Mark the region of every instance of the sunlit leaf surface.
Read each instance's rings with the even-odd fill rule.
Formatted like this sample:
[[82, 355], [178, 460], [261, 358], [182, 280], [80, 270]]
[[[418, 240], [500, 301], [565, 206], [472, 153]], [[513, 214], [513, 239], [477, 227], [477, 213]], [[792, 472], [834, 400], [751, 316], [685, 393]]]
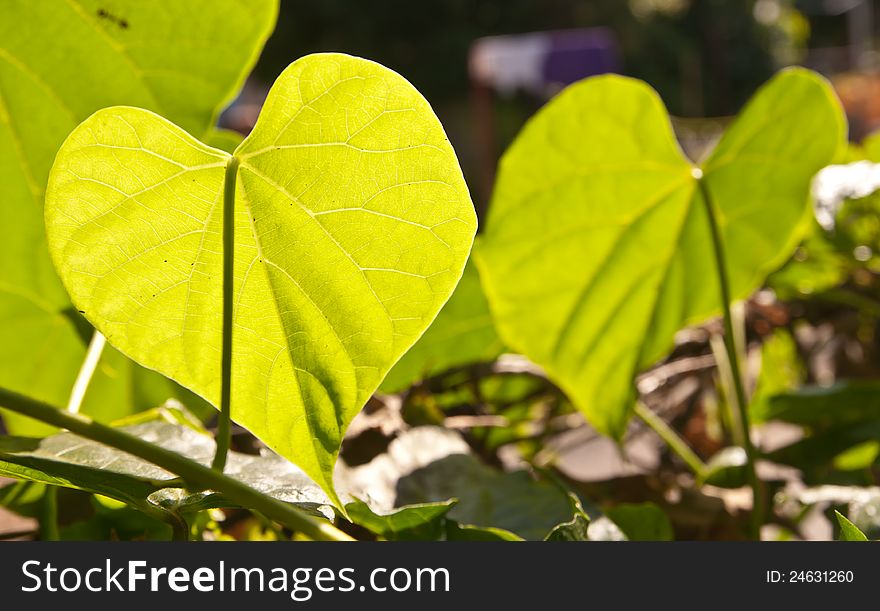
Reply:
[[[721, 312], [718, 277], [706, 209], [693, 165], [679, 151], [666, 112], [657, 94], [644, 83], [617, 76], [603, 76], [585, 80], [568, 87], [529, 122], [502, 159], [485, 233], [477, 252], [477, 262], [502, 341], [544, 367], [600, 431], [619, 437], [623, 432], [632, 406], [634, 375], [668, 353], [677, 330]], [[756, 94], [699, 169], [718, 218], [733, 298], [744, 298], [792, 253], [810, 213], [808, 198], [811, 177], [843, 146], [844, 115], [828, 83], [809, 71], [795, 69], [783, 71]]]
[[[156, 0], [151, 2], [82, 0], [12, 0], [4, 3], [0, 28], [0, 200], [4, 217], [0, 232], [0, 385], [63, 407], [85, 354], [89, 328], [82, 325], [50, 262], [44, 231], [43, 200], [50, 168], [61, 143], [78, 123], [101, 108], [118, 104], [135, 105], [159, 112], [198, 136], [210, 133], [219, 110], [232, 99], [273, 28], [277, 9], [277, 0]], [[114, 417], [132, 410], [131, 404], [116, 400], [140, 373], [126, 360], [108, 356], [97, 372], [96, 385], [85, 398], [84, 411], [102, 418], [110, 408]], [[7, 426], [17, 434], [40, 434], [52, 430], [20, 416], [4, 413]]]
[[59, 152], [49, 182], [46, 217], [50, 248], [61, 277], [77, 308], [120, 351], [145, 366], [164, 374], [219, 405], [222, 294], [222, 196], [227, 163], [240, 162], [235, 194], [232, 417], [283, 456], [295, 462], [333, 497], [332, 471], [345, 429], [391, 367], [428, 327], [460, 279], [476, 230], [475, 214], [455, 154], [429, 104], [405, 79], [378, 64], [344, 55], [311, 55], [290, 65], [272, 87], [254, 131], [231, 155], [203, 144], [176, 125], [149, 111], [118, 106], [97, 112], [73, 132]]

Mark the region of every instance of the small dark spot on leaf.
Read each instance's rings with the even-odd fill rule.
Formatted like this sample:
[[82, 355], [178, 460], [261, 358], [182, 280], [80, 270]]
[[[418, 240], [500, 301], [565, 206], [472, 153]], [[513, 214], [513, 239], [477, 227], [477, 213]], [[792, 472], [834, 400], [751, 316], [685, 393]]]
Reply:
[[85, 311], [83, 310], [78, 310], [79, 313], [84, 314], [85, 314]]
[[126, 19], [118, 17], [112, 14], [106, 10], [102, 8], [97, 10], [96, 15], [101, 19], [103, 19], [115, 24], [122, 29], [129, 29], [129, 23]]

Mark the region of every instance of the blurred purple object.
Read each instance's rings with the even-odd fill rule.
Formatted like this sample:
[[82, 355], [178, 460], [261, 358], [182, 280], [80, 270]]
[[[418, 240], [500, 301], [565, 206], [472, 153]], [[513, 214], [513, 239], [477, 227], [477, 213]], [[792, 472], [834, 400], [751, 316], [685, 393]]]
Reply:
[[504, 95], [509, 95], [518, 90], [524, 90], [539, 97], [548, 97], [562, 87], [589, 76], [618, 71], [620, 67], [616, 38], [610, 30], [603, 28], [590, 28], [487, 37], [475, 41], [470, 52], [470, 73], [475, 82], [492, 89]]
[[550, 32], [550, 48], [544, 59], [543, 72], [543, 80], [547, 85], [565, 86], [589, 76], [619, 71], [620, 67], [615, 36], [610, 30], [603, 28], [584, 29]]

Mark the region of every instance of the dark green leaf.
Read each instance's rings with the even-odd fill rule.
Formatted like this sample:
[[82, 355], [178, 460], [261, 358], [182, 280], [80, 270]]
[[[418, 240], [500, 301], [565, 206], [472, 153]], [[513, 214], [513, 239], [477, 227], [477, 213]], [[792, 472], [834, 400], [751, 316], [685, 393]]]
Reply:
[[835, 458], [850, 448], [880, 438], [880, 419], [863, 423], [851, 423], [835, 426], [818, 432], [767, 454], [767, 458], [772, 461], [790, 465], [803, 469], [810, 469], [824, 466], [832, 463]]
[[744, 448], [731, 446], [723, 449], [716, 453], [707, 463], [705, 469], [700, 475], [700, 482], [724, 488], [737, 488], [748, 484], [747, 458]]
[[365, 528], [376, 535], [388, 540], [435, 540], [441, 538], [444, 533], [444, 519], [446, 515], [455, 504], [455, 499], [443, 502], [420, 504], [401, 507], [387, 514], [377, 514], [365, 503], [361, 501], [355, 501], [346, 505], [346, 510], [350, 519], [355, 523]]
[[590, 519], [583, 509], [579, 499], [572, 493], [568, 493], [572, 507], [573, 513], [571, 520], [558, 524], [546, 535], [545, 540], [550, 541], [589, 541], [589, 532]]
[[670, 541], [674, 539], [674, 534], [671, 523], [665, 513], [656, 505], [652, 503], [630, 504], [623, 503], [605, 512], [608, 518], [617, 525], [630, 541]]
[[761, 421], [777, 420], [814, 427], [820, 427], [846, 423], [854, 423], [880, 419], [880, 383], [869, 380], [841, 381], [829, 387], [810, 386], [772, 396], [766, 401], [764, 410], [760, 414]]
[[461, 524], [505, 529], [527, 539], [540, 540], [557, 524], [570, 520], [572, 515], [568, 496], [558, 486], [523, 471], [502, 472], [485, 464], [472, 454], [459, 433], [437, 427], [424, 426], [411, 429], [400, 435], [389, 445], [387, 453], [378, 456], [369, 463], [350, 469], [345, 478], [353, 495], [363, 498], [370, 497], [380, 508], [422, 503], [442, 502], [453, 498], [459, 501], [447, 514], [448, 518]]
[[450, 541], [480, 541], [484, 542], [499, 541], [523, 541], [523, 538], [516, 534], [500, 528], [490, 527], [482, 527], [471, 525], [463, 525], [451, 520], [447, 520], [446, 539]]

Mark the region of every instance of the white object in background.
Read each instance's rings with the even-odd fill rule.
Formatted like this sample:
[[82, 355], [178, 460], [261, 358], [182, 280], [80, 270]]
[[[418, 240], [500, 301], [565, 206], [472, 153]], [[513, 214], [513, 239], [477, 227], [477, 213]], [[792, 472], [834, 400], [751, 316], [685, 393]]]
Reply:
[[817, 221], [826, 230], [834, 229], [836, 216], [844, 200], [865, 197], [880, 189], [880, 164], [876, 164], [869, 161], [858, 161], [849, 164], [828, 166], [819, 171], [812, 182], [812, 193], [814, 201], [814, 210]]
[[503, 95], [509, 96], [521, 88], [535, 95], [541, 95], [544, 84], [544, 62], [551, 46], [550, 36], [544, 32], [523, 35], [486, 37], [475, 42], [471, 53], [469, 69], [474, 80], [491, 86]]

